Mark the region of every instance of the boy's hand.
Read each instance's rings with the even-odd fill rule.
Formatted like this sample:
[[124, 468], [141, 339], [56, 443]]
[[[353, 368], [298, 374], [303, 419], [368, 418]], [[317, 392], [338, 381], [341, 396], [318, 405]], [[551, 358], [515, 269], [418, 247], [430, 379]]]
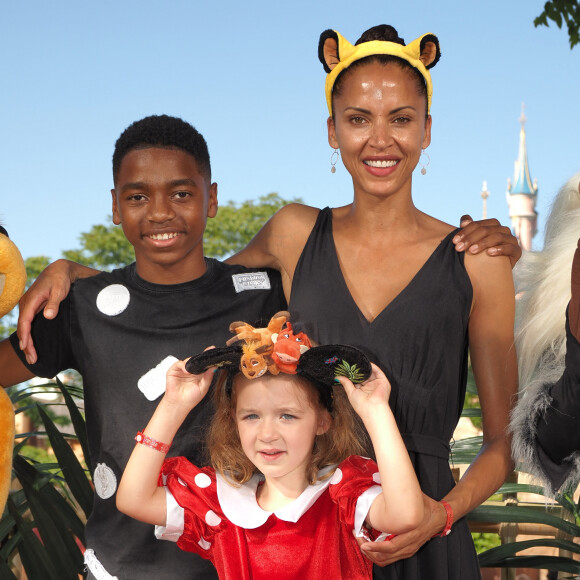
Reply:
[[489, 219], [477, 221], [473, 221], [470, 215], [465, 215], [461, 217], [460, 224], [462, 228], [453, 239], [457, 251], [468, 251], [472, 254], [477, 254], [487, 249], [488, 256], [499, 256], [501, 255], [509, 257], [512, 269], [521, 256], [522, 251], [517, 240], [512, 234], [509, 228], [501, 225], [497, 219]]
[[208, 368], [203, 374], [197, 375], [190, 374], [185, 368], [186, 361], [177, 361], [167, 370], [167, 385], [164, 397], [166, 403], [172, 405], [186, 407], [189, 411], [199, 404], [207, 393], [211, 384], [215, 368]]
[[568, 313], [569, 315], [569, 322], [571, 331], [577, 340], [580, 340], [580, 238], [573, 258], [571, 278], [571, 299]]
[[366, 381], [355, 386], [347, 377], [341, 376], [337, 377], [338, 381], [342, 384], [346, 392], [352, 407], [361, 418], [369, 412], [381, 406], [388, 406], [388, 401], [391, 389], [391, 385], [382, 370], [371, 362], [372, 373]]
[[95, 275], [98, 271], [67, 260], [60, 259], [49, 265], [38, 277], [21, 299], [19, 303], [19, 316], [17, 326], [17, 334], [19, 338], [20, 348], [25, 353], [27, 362], [33, 365], [37, 360], [37, 356], [31, 336], [31, 324], [35, 316], [44, 308], [44, 317], [52, 320], [58, 313], [59, 305], [69, 293], [71, 284], [78, 279]]

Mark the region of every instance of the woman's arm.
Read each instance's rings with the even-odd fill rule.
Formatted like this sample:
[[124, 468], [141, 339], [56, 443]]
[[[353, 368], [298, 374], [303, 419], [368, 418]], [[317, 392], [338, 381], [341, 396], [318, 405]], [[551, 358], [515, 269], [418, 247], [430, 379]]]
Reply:
[[499, 488], [513, 468], [511, 453], [511, 439], [508, 434], [509, 416], [517, 395], [517, 363], [513, 337], [515, 302], [513, 282], [509, 261], [504, 258], [496, 259], [483, 255], [466, 258], [466, 265], [474, 291], [474, 300], [469, 323], [469, 339], [471, 363], [482, 410], [483, 436], [482, 449], [456, 487], [444, 499], [452, 506], [456, 519], [464, 516], [486, 499]]
[[281, 273], [286, 299], [289, 300], [294, 271], [300, 256], [316, 220], [319, 209], [299, 204], [289, 204], [278, 211], [261, 229], [245, 248], [227, 260], [228, 263], [239, 264], [249, 267], [271, 267], [277, 269]]
[[[166, 497], [164, 488], [158, 486], [158, 480], [166, 453], [143, 444], [137, 444], [134, 449], [125, 468], [116, 496], [117, 509], [122, 512], [138, 520], [155, 525], [166, 525]], [[143, 433], [156, 441], [170, 445], [177, 431], [189, 413], [203, 398], [207, 392], [212, 381], [213, 369], [209, 369], [202, 375], [191, 375], [185, 369], [185, 361], [178, 361], [167, 372], [167, 390]]]
[[37, 356], [30, 333], [32, 321], [36, 315], [44, 308], [44, 316], [48, 319], [52, 319], [57, 315], [60, 304], [68, 294], [72, 283], [81, 278], [89, 277], [100, 273], [99, 271], [68, 260], [60, 259], [50, 265], [42, 272], [20, 300], [19, 305], [19, 315], [17, 329], [21, 350], [25, 352], [27, 363], [34, 364], [37, 360]]
[[[484, 442], [481, 451], [459, 482], [443, 499], [451, 505], [455, 521], [465, 515], [490, 496], [503, 482], [513, 467], [507, 430], [509, 414], [517, 392], [517, 365], [513, 340], [515, 302], [512, 276], [509, 261], [505, 258], [496, 258], [481, 254], [476, 256], [466, 256], [466, 265], [474, 290], [474, 300], [469, 325], [470, 355], [481, 404], [483, 418]], [[395, 537], [388, 542], [360, 542], [361, 550], [376, 564], [383, 566], [414, 555], [420, 547], [445, 528], [447, 517], [446, 511], [441, 503], [423, 494], [425, 511], [423, 520], [416, 529]]]
[[371, 377], [356, 387], [345, 377], [338, 378], [344, 387], [353, 407], [362, 420], [371, 438], [383, 486], [383, 492], [374, 499], [365, 521], [375, 530], [397, 534], [406, 532], [417, 527], [423, 519], [423, 502], [421, 489], [407, 451], [388, 402], [390, 391], [390, 385], [383, 372], [373, 363]]

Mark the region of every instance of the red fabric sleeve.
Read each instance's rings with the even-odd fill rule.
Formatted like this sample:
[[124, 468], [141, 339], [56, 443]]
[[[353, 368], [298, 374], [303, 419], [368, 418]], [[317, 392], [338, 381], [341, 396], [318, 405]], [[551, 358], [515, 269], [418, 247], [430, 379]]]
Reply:
[[177, 502], [184, 510], [184, 531], [177, 543], [181, 549], [197, 553], [203, 557], [212, 560], [212, 551], [215, 535], [228, 523], [221, 510], [217, 495], [215, 471], [211, 467], [199, 468], [183, 457], [175, 457], [165, 461], [162, 468], [161, 477]]

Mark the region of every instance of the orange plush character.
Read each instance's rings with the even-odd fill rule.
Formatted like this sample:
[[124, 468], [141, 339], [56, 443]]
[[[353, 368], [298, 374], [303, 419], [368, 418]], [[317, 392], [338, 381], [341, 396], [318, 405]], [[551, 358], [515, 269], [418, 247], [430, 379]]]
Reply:
[[272, 337], [274, 343], [272, 355], [274, 362], [280, 371], [289, 374], [296, 374], [297, 364], [301, 354], [310, 349], [312, 345], [307, 335], [301, 332], [294, 334], [290, 321], [279, 334]]
[[240, 363], [240, 367], [243, 374], [250, 379], [256, 378], [262, 375], [267, 371], [273, 374], [278, 374], [279, 371], [271, 356], [273, 349], [272, 335], [278, 335], [291, 314], [286, 311], [280, 311], [273, 316], [268, 324], [266, 328], [256, 328], [244, 322], [233, 322], [230, 326], [230, 331], [237, 334], [226, 342], [228, 346], [239, 341], [244, 341], [243, 352]]
[[[11, 311], [16, 305], [24, 290], [26, 281], [26, 272], [21, 254], [15, 245], [8, 237], [6, 230], [0, 226], [0, 318]], [[2, 387], [0, 385], [0, 515], [4, 509], [10, 486], [13, 445], [15, 432], [14, 413], [12, 402]]]

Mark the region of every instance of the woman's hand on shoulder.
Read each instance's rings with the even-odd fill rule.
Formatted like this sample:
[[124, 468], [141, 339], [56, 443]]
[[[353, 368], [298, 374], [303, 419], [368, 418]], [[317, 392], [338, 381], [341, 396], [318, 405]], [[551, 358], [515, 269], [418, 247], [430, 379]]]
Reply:
[[507, 256], [510, 260], [512, 269], [521, 256], [522, 250], [517, 240], [513, 235], [510, 228], [501, 225], [497, 219], [488, 219], [477, 221], [473, 221], [470, 215], [465, 215], [461, 217], [460, 224], [462, 228], [453, 239], [457, 251], [464, 251], [473, 254], [477, 254], [484, 251], [491, 256]]
[[79, 279], [96, 275], [99, 271], [68, 260], [60, 259], [47, 266], [19, 301], [19, 314], [17, 330], [21, 350], [25, 353], [28, 364], [36, 363], [37, 356], [31, 336], [31, 325], [35, 316], [42, 310], [46, 319], [53, 319], [58, 313], [59, 305], [63, 301], [70, 291], [71, 283]]

